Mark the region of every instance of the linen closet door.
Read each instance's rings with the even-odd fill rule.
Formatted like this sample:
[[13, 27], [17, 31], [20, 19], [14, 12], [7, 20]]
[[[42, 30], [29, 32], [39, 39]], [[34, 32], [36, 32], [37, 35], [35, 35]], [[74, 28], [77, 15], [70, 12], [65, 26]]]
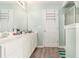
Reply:
[[43, 43], [44, 47], [58, 47], [59, 35], [58, 21], [58, 13], [56, 9], [44, 9], [43, 12], [43, 16], [44, 20], [43, 18], [44, 22], [43, 21], [44, 27], [43, 25], [44, 28], [44, 38]]
[[65, 46], [66, 54], [66, 58], [75, 58], [76, 56], [76, 26], [75, 22], [76, 18], [74, 17], [76, 16], [75, 13], [76, 9], [75, 11], [75, 6], [70, 7], [67, 11], [66, 9], [65, 16], [65, 33], [66, 47]]

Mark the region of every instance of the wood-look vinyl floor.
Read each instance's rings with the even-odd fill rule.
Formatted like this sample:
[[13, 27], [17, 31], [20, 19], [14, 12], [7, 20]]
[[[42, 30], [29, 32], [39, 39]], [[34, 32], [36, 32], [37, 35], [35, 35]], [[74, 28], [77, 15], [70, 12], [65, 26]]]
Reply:
[[31, 56], [31, 58], [60, 58], [58, 52], [59, 48], [55, 48], [45, 47], [43, 48], [36, 48], [36, 49]]

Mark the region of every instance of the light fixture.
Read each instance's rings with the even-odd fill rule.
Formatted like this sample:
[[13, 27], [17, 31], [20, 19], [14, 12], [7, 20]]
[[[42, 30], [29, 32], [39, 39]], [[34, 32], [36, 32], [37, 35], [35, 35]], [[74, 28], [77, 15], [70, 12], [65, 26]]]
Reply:
[[25, 5], [24, 1], [17, 1], [17, 2], [21, 7], [25, 9]]

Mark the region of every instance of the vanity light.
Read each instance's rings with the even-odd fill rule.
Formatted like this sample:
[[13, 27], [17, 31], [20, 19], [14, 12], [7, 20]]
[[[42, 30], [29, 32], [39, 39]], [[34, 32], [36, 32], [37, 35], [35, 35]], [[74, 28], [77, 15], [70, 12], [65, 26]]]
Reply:
[[22, 1], [17, 1], [18, 4], [24, 9], [25, 9], [25, 3]]

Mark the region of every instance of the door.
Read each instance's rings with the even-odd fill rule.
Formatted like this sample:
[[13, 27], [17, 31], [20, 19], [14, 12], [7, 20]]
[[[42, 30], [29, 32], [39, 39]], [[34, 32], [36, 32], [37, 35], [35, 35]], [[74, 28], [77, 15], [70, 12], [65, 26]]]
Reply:
[[45, 9], [43, 10], [43, 14], [44, 20], [43, 18], [44, 21], [43, 23], [44, 25], [43, 29], [44, 27], [44, 38], [43, 43], [44, 47], [58, 47], [59, 35], [58, 21], [58, 13], [56, 9]]
[[70, 25], [66, 25], [69, 27], [66, 27], [66, 34], [65, 32], [66, 36], [66, 49], [65, 47], [66, 51], [66, 57], [69, 58], [75, 58], [76, 54], [75, 51], [76, 53], [76, 30], [74, 24]]

